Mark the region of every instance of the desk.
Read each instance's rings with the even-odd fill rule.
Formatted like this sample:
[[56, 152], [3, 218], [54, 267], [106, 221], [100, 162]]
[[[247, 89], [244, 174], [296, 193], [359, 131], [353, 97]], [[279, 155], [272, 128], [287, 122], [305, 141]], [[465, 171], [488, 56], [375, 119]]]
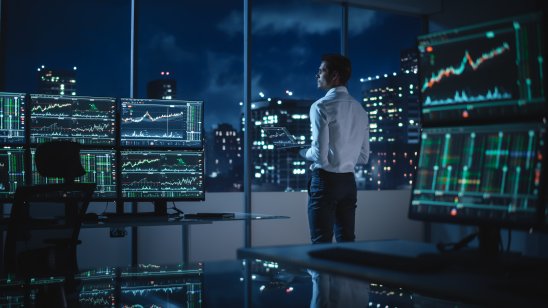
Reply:
[[546, 262], [542, 263], [543, 267], [532, 272], [530, 269], [492, 272], [479, 270], [472, 270], [451, 266], [435, 271], [417, 272], [392, 269], [388, 267], [383, 267], [353, 264], [311, 257], [308, 252], [328, 248], [341, 247], [374, 252], [394, 253], [401, 251], [406, 254], [432, 253], [436, 251], [434, 245], [425, 243], [395, 240], [391, 241], [378, 241], [332, 244], [279, 246], [275, 247], [245, 248], [238, 250], [238, 258], [245, 259], [254, 259], [277, 262], [284, 266], [289, 266], [312, 269], [318, 271], [350, 278], [400, 287], [429, 296], [473, 304], [492, 306], [513, 306], [517, 307], [532, 306], [548, 306], [548, 283]]
[[[140, 227], [161, 226], [180, 226], [182, 234], [182, 264], [189, 264], [189, 236], [188, 227], [191, 225], [197, 225], [211, 224], [217, 222], [233, 221], [258, 220], [287, 219], [290, 217], [284, 216], [271, 215], [255, 213], [234, 213], [234, 217], [228, 218], [208, 218], [200, 219], [196, 218], [190, 219], [186, 219], [183, 217], [158, 217], [143, 215], [139, 216], [138, 214], [132, 217], [125, 217], [121, 219], [107, 219], [101, 216], [99, 220], [95, 222], [83, 222], [82, 229], [111, 228], [120, 228], [131, 227], [136, 228]], [[131, 249], [131, 264], [135, 266], [139, 263], [138, 258], [138, 253], [137, 240], [132, 238]], [[0, 268], [3, 268], [3, 237], [0, 236]], [[8, 219], [4, 219], [1, 225], [0, 233], [6, 231]]]
[[190, 250], [189, 225], [198, 225], [211, 224], [217, 222], [230, 222], [252, 220], [288, 219], [290, 217], [284, 216], [270, 215], [255, 213], [246, 213], [234, 212], [232, 217], [219, 218], [215, 217], [199, 218], [193, 218], [189, 219], [184, 216], [151, 216], [147, 214], [130, 214], [125, 217], [114, 217], [107, 219], [101, 219], [95, 223], [84, 223], [82, 228], [120, 228], [133, 227], [131, 249], [131, 263], [134, 267], [139, 263], [138, 256], [138, 241], [136, 237], [138, 233], [138, 227], [169, 226], [180, 226], [182, 237], [181, 243], [182, 253], [182, 258], [180, 262], [187, 265], [190, 259], [189, 254]]

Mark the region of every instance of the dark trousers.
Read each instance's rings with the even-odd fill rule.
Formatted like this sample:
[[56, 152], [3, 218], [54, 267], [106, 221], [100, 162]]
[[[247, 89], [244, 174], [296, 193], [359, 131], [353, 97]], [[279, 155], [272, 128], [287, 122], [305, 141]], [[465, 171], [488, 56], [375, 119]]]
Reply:
[[333, 173], [320, 169], [312, 170], [308, 192], [309, 197], [308, 206], [308, 215], [311, 239], [313, 243], [331, 243], [334, 233], [337, 242], [343, 242], [354, 241], [355, 237], [355, 213], [357, 198], [357, 192], [355, 180], [353, 173]]

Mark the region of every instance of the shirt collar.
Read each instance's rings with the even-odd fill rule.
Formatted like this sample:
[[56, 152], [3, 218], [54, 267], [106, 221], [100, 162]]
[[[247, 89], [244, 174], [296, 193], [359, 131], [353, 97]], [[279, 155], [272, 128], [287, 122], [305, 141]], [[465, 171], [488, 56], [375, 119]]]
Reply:
[[338, 86], [333, 88], [332, 88], [327, 91], [326, 95], [333, 94], [335, 92], [339, 92], [348, 93], [348, 91], [346, 87], [344, 86]]

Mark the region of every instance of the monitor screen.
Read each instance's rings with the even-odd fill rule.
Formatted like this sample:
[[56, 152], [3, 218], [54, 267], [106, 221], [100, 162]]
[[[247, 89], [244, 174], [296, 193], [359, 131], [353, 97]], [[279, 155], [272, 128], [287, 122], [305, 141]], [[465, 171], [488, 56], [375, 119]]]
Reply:
[[539, 212], [542, 208], [539, 195], [542, 185], [541, 173], [545, 138], [545, 128], [543, 124], [529, 123], [519, 123], [482, 126], [424, 128], [422, 133], [419, 162], [411, 198], [410, 217], [423, 220], [474, 224], [485, 223], [500, 226], [532, 226], [539, 222]]
[[26, 101], [25, 94], [19, 93], [6, 93], [0, 92], [0, 144], [7, 145], [21, 145], [25, 143], [25, 108]]
[[199, 101], [166, 100], [144, 99], [137, 99], [121, 98], [120, 145], [124, 147], [140, 148], [147, 147], [157, 147], [180, 149], [199, 149], [203, 148], [203, 102]]
[[17, 188], [17, 187], [25, 185], [25, 150], [22, 148], [9, 148], [0, 148], [0, 199], [12, 199]]
[[31, 143], [36, 144], [54, 140], [68, 140], [77, 142], [84, 145], [105, 146], [115, 146], [116, 106], [116, 98], [110, 98], [86, 97], [68, 96], [46, 95], [32, 94], [31, 98], [30, 121], [30, 135]]
[[[100, 199], [115, 200], [117, 197], [117, 188], [116, 158], [116, 154], [114, 150], [102, 150], [82, 149], [80, 152], [81, 162], [86, 174], [75, 179], [76, 182], [91, 183], [96, 183], [97, 187], [94, 192], [93, 199]], [[64, 179], [56, 178], [44, 177], [39, 174], [36, 167], [34, 158], [35, 156], [35, 149], [31, 149], [32, 165], [31, 176], [33, 185], [43, 184], [62, 183]]]
[[539, 118], [546, 113], [543, 74], [543, 34], [540, 14], [532, 14], [443, 32], [428, 34], [418, 38], [420, 89], [423, 126], [455, 122], [494, 121]]
[[122, 198], [126, 199], [143, 200], [158, 200], [162, 199], [181, 200], [203, 200], [205, 195], [204, 190], [204, 153], [201, 151], [152, 151], [154, 150], [140, 151], [136, 150], [134, 151], [121, 151], [121, 188]]
[[120, 290], [120, 307], [201, 307], [203, 302], [202, 293], [202, 273], [201, 269], [188, 269], [178, 265], [172, 266], [160, 266], [152, 264], [148, 264], [133, 268], [121, 269]]

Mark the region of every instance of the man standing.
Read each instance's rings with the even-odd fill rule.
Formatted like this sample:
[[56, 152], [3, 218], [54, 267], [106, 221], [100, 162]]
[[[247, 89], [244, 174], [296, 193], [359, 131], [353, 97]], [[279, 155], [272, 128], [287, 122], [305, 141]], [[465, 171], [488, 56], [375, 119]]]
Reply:
[[337, 242], [354, 241], [355, 237], [355, 211], [357, 199], [357, 191], [354, 174], [355, 165], [368, 163], [369, 153], [369, 125], [368, 114], [363, 108], [348, 92], [346, 86], [351, 74], [351, 64], [349, 58], [336, 54], [327, 54], [322, 57], [322, 62], [316, 75], [318, 88], [328, 91], [326, 95], [315, 102], [310, 109], [310, 115], [312, 134], [311, 146], [306, 152], [306, 158], [312, 161], [309, 189], [308, 216], [312, 243], [326, 243], [331, 242], [334, 233]]

